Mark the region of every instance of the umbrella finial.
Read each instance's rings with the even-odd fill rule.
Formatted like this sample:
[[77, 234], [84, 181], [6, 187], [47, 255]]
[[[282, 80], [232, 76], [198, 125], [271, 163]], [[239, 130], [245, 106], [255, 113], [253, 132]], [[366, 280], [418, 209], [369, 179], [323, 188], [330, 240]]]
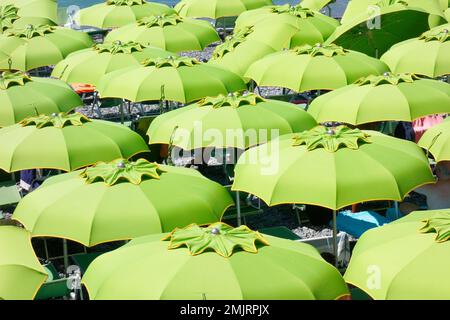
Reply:
[[122, 169], [124, 169], [126, 166], [124, 161], [121, 161], [117, 163], [117, 168]]
[[384, 72], [383, 75], [385, 77], [389, 77], [390, 73], [388, 72]]
[[449, 30], [445, 28], [445, 29], [442, 30], [442, 32], [448, 34], [449, 32]]
[[328, 135], [334, 135], [335, 133], [335, 131], [333, 127], [329, 127], [326, 132]]
[[57, 117], [58, 115], [58, 114], [54, 112], [54, 113], [51, 114], [52, 117]]

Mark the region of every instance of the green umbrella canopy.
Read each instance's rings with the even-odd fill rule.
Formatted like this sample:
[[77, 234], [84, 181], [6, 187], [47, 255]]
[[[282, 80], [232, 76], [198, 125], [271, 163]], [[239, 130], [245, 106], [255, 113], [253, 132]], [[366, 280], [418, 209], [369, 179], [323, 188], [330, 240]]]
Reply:
[[148, 43], [166, 50], [177, 52], [195, 50], [203, 50], [207, 45], [220, 40], [219, 36], [213, 27], [209, 22], [188, 18], [184, 18], [176, 14], [152, 16], [140, 19], [135, 23], [124, 26], [109, 33], [105, 39], [106, 42], [111, 42], [116, 40], [125, 41], [133, 41], [141, 43]]
[[375, 299], [404, 300], [430, 299], [435, 300], [450, 299], [450, 210], [421, 211], [416, 211], [392, 223], [368, 231], [362, 235], [353, 251], [353, 255], [344, 277], [347, 282], [357, 286], [365, 291]]
[[166, 232], [193, 222], [200, 224], [210, 223], [220, 220], [224, 211], [234, 202], [226, 189], [213, 181], [209, 180], [193, 169], [159, 165], [140, 158], [135, 162], [128, 162], [122, 158], [108, 163], [101, 162], [82, 170], [56, 176], [49, 179], [37, 190], [22, 199], [12, 217], [19, 222], [36, 237], [40, 236], [66, 238], [80, 243], [86, 246], [92, 246], [105, 242], [129, 239], [150, 234]]
[[397, 43], [420, 35], [429, 29], [429, 13], [419, 8], [407, 6], [402, 2], [395, 5], [381, 6], [378, 10], [368, 11], [360, 15], [356, 18], [338, 27], [334, 33], [328, 38], [327, 43], [334, 43], [349, 49], [359, 51], [377, 58], [387, 51], [391, 46]]
[[217, 97], [207, 97], [196, 103], [189, 106], [174, 110], [159, 116], [152, 122], [147, 132], [151, 144], [158, 143], [167, 144], [171, 143], [186, 150], [208, 147], [224, 148], [231, 147], [243, 149], [265, 142], [279, 135], [306, 130], [315, 126], [316, 122], [309, 114], [294, 104], [273, 100], [267, 100], [253, 93], [246, 94], [232, 93], [227, 96], [221, 95]]
[[448, 22], [450, 22], [450, 8], [445, 11], [445, 16]]
[[377, 7], [401, 6], [402, 5], [410, 8], [417, 9], [421, 9], [431, 14], [438, 15], [442, 15], [442, 9], [441, 5], [440, 0], [351, 0], [348, 4], [341, 21], [342, 24], [352, 23], [355, 19], [359, 19], [363, 15], [367, 14]]
[[247, 150], [240, 158], [235, 168], [235, 177], [232, 189], [248, 192], [257, 196], [270, 205], [286, 203], [299, 203], [315, 205], [337, 210], [355, 203], [377, 200], [390, 200], [399, 201], [412, 190], [423, 184], [435, 182], [424, 152], [414, 143], [395, 138], [373, 131], [362, 131], [341, 126], [334, 128], [319, 126], [308, 131], [285, 135], [264, 145]]
[[296, 300], [328, 300], [335, 299], [348, 295], [348, 290], [339, 272], [322, 258], [315, 248], [306, 244], [264, 235], [249, 229], [245, 226], [234, 228], [222, 223], [215, 223], [203, 228], [193, 224], [181, 229], [175, 229], [171, 234], [147, 236], [135, 239], [119, 249], [103, 255], [92, 262], [82, 279], [92, 300], [119, 299], [162, 300], [218, 300], [258, 300], [273, 299]]
[[227, 69], [237, 74], [242, 77], [253, 62], [263, 57], [276, 51], [273, 47], [265, 43], [261, 36], [267, 37], [267, 34], [254, 31], [253, 27], [247, 27], [234, 32], [233, 35], [227, 36], [224, 42], [216, 47], [208, 63]]
[[254, 9], [273, 4], [271, 0], [182, 0], [175, 6], [175, 10], [182, 16], [198, 18], [208, 18], [215, 19], [224, 17], [237, 16], [245, 11]]
[[[273, 33], [273, 37], [282, 39], [287, 44], [284, 46], [292, 48], [301, 45], [308, 44], [312, 45], [324, 42], [334, 31], [339, 24], [337, 20], [307, 8], [303, 8], [299, 5], [293, 6], [287, 4], [280, 6], [271, 6], [245, 12], [240, 15], [236, 21], [236, 25], [235, 30], [240, 30], [246, 27], [254, 26], [255, 30], [264, 29], [263, 34], [271, 34], [270, 28], [274, 28]], [[278, 30], [278, 26], [282, 27], [282, 31]], [[269, 38], [265, 41], [270, 41], [273, 39]], [[289, 31], [293, 28], [293, 32]], [[263, 35], [261, 39], [265, 39]]]
[[25, 28], [17, 29], [10, 29], [4, 32], [0, 37], [0, 69], [10, 69], [26, 71], [40, 67], [55, 64], [66, 57], [71, 52], [89, 47], [93, 44], [92, 40], [88, 34], [65, 28], [45, 25], [34, 26], [28, 24]]
[[40, 287], [45, 281], [47, 277], [47, 273], [38, 260], [35, 254], [32, 246], [29, 232], [21, 228], [13, 226], [0, 226], [0, 300], [32, 300]]
[[121, 27], [128, 24], [133, 23], [140, 19], [148, 16], [174, 13], [175, 11], [171, 8], [163, 4], [157, 3], [147, 2], [144, 0], [108, 0], [103, 3], [94, 5], [80, 10], [75, 17], [75, 21], [80, 25], [86, 25], [101, 28], [110, 28]]
[[146, 59], [170, 56], [174, 54], [156, 47], [140, 44], [132, 41], [128, 42], [115, 41], [111, 43], [96, 44], [91, 48], [74, 52], [58, 63], [53, 70], [52, 76], [70, 83], [87, 83], [93, 85], [97, 85], [101, 77], [107, 73], [132, 66], [137, 66]]
[[15, 27], [24, 27], [28, 24], [42, 24], [57, 25], [57, 0], [0, 0], [0, 25], [4, 32], [3, 26], [10, 28], [11, 24]]
[[450, 112], [450, 85], [441, 81], [425, 79], [411, 74], [395, 74], [387, 73], [381, 76], [370, 76], [360, 79], [355, 83], [325, 94], [315, 99], [308, 108], [308, 112], [320, 123], [330, 121], [342, 122], [354, 125], [380, 121], [410, 121], [428, 115]]
[[123, 125], [101, 120], [91, 120], [79, 113], [69, 114], [59, 113], [61, 114], [43, 115], [26, 118], [18, 124], [0, 129], [0, 168], [8, 172], [38, 168], [46, 168], [70, 171], [93, 164], [98, 161], [109, 161], [119, 158], [128, 158], [138, 153], [148, 151], [147, 145], [139, 135]]
[[428, 129], [421, 138], [418, 143], [418, 145], [427, 150], [432, 154], [437, 162], [442, 161], [450, 161], [450, 122], [447, 118], [447, 120]]
[[143, 62], [142, 66], [123, 69], [110, 73], [102, 77], [97, 87], [98, 91], [102, 97], [118, 97], [127, 99], [134, 102], [154, 100], [166, 100], [177, 101], [183, 103], [190, 102], [201, 99], [208, 96], [213, 96], [230, 92], [245, 90], [246, 86], [242, 78], [230, 71], [207, 64], [201, 63], [197, 60], [185, 57], [171, 57], [165, 58], [150, 59]]
[[48, 114], [56, 112], [67, 112], [83, 104], [79, 96], [65, 83], [58, 80], [47, 78], [30, 77], [26, 74], [22, 72], [15, 72], [5, 71], [0, 77], [0, 127], [9, 126], [14, 124], [28, 117], [39, 114]]
[[446, 24], [432, 29], [422, 34], [420, 37], [403, 41], [395, 45], [382, 56], [381, 60], [385, 62], [390, 68], [394, 72], [398, 73], [403, 72], [407, 72], [419, 74], [434, 78], [450, 74], [450, 59], [447, 58], [450, 56], [450, 24]]
[[318, 44], [314, 46], [308, 45], [301, 46], [293, 49], [271, 54], [253, 63], [246, 72], [245, 77], [253, 79], [259, 86], [275, 86], [288, 88], [298, 92], [323, 89], [332, 90], [345, 86], [354, 82], [360, 78], [372, 74], [377, 75], [382, 74], [390, 69], [382, 62], [359, 52], [348, 50], [334, 44], [328, 45]]

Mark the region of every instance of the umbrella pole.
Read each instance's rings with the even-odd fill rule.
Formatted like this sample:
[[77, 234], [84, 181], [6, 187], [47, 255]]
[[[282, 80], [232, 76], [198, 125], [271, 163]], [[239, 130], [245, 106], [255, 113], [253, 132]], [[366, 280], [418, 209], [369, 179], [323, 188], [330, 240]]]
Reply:
[[396, 217], [397, 219], [400, 218], [399, 205], [397, 201], [394, 201], [394, 205]]
[[335, 258], [334, 260], [334, 264], [337, 269], [338, 266], [338, 257], [337, 238], [337, 231], [336, 214], [336, 210], [333, 210], [333, 253]]
[[240, 226], [241, 224], [241, 215], [240, 200], [239, 191], [236, 191], [236, 201], [237, 217], [237, 225]]
[[68, 251], [67, 240], [65, 239], [63, 239], [63, 247], [64, 263], [65, 271], [66, 273], [69, 265], [68, 258]]
[[124, 124], [124, 108], [125, 100], [122, 100], [122, 103], [120, 105], [120, 116], [121, 124]]

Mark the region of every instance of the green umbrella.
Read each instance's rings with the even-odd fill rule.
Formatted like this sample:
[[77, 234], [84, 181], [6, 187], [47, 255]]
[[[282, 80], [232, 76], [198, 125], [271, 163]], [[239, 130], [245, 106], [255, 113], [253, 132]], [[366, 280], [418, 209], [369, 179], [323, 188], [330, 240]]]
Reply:
[[181, 0], [175, 7], [175, 9], [180, 15], [188, 17], [201, 18], [201, 17], [215, 19], [225, 17], [237, 16], [245, 11], [254, 9], [273, 4], [271, 0]]
[[348, 50], [335, 45], [324, 45], [318, 44], [314, 46], [308, 45], [301, 46], [293, 49], [271, 54], [253, 63], [246, 72], [245, 77], [253, 79], [259, 86], [275, 86], [288, 88], [294, 91], [300, 92], [304, 91], [326, 89], [331, 90], [351, 84], [360, 78], [371, 74], [378, 75], [388, 71], [388, 67], [382, 62], [359, 52]]
[[428, 19], [429, 13], [419, 8], [410, 7], [403, 4], [396, 4], [398, 5], [381, 6], [378, 10], [368, 11], [354, 19], [338, 27], [334, 33], [327, 41], [327, 43], [334, 43], [349, 49], [359, 51], [377, 58], [387, 51], [391, 46], [399, 42], [418, 36], [429, 29]]
[[170, 15], [152, 16], [143, 18], [134, 23], [115, 30], [108, 34], [104, 41], [109, 42], [118, 40], [123, 41], [133, 41], [141, 43], [148, 43], [166, 50], [177, 52], [195, 50], [202, 50], [211, 43], [221, 40], [213, 27], [209, 22], [188, 18], [184, 18], [175, 14]]
[[[423, 151], [414, 143], [395, 138], [373, 131], [362, 131], [341, 126], [329, 129], [320, 125], [313, 129], [299, 133], [285, 135], [268, 143], [270, 145], [256, 147], [248, 150], [240, 158], [235, 169], [234, 190], [246, 191], [259, 197], [269, 205], [288, 203], [301, 203], [315, 205], [337, 210], [355, 203], [376, 200], [392, 200], [399, 201], [413, 189], [423, 184], [435, 182]], [[264, 175], [264, 167], [269, 159], [275, 160], [278, 169], [273, 175]], [[274, 148], [271, 144], [278, 144], [279, 148]], [[249, 159], [257, 159], [251, 163]]]
[[147, 2], [144, 0], [108, 0], [103, 3], [94, 5], [80, 10], [75, 17], [75, 21], [80, 25], [86, 25], [101, 28], [111, 28], [120, 27], [135, 22], [140, 19], [148, 16], [174, 13], [174, 10], [163, 4], [157, 3]]
[[[334, 31], [339, 24], [337, 20], [307, 8], [303, 8], [299, 5], [293, 6], [287, 4], [282, 6], [271, 6], [245, 12], [240, 15], [236, 21], [236, 25], [235, 30], [241, 30], [242, 28], [254, 26], [255, 31], [263, 30], [261, 38], [266, 40], [269, 45], [272, 40], [272, 37], [265, 38], [264, 35], [271, 35], [279, 41], [285, 42], [285, 47], [292, 48], [301, 45], [308, 44], [312, 45], [324, 42]], [[280, 25], [282, 29], [278, 30]], [[274, 48], [279, 50], [280, 48]]]
[[20, 29], [10, 29], [0, 36], [0, 69], [12, 69], [26, 71], [40, 67], [55, 64], [66, 57], [70, 53], [74, 51], [90, 47], [93, 43], [89, 35], [86, 33], [59, 27], [44, 25], [37, 26], [27, 25], [27, 27]]
[[12, 125], [30, 116], [41, 114], [48, 114], [56, 112], [66, 112], [83, 104], [78, 95], [65, 83], [58, 80], [47, 78], [30, 77], [26, 74], [21, 72], [12, 72], [6, 71], [0, 77], [0, 127]]
[[97, 44], [90, 48], [74, 52], [56, 65], [51, 75], [69, 83], [85, 83], [97, 85], [101, 77], [107, 73], [131, 66], [138, 66], [144, 60], [149, 58], [166, 57], [174, 54], [156, 47], [141, 44], [134, 42], [126, 42], [116, 41], [112, 43]]
[[98, 161], [109, 161], [119, 158], [128, 158], [138, 153], [148, 151], [147, 145], [139, 135], [125, 126], [106, 121], [92, 120], [78, 113], [44, 115], [26, 118], [18, 124], [0, 129], [0, 168], [8, 172], [38, 168], [46, 168], [70, 171], [92, 164]]
[[24, 27], [28, 24], [42, 24], [57, 25], [57, 1], [53, 0], [0, 0], [0, 16], [2, 31], [5, 22], [9, 29], [11, 24], [15, 27]]
[[434, 28], [424, 33], [419, 37], [401, 42], [395, 45], [382, 56], [381, 60], [385, 62], [390, 68], [394, 72], [398, 73], [403, 72], [407, 72], [419, 74], [434, 78], [445, 75], [450, 74], [450, 59], [447, 58], [450, 56], [450, 24]]
[[418, 145], [427, 150], [432, 154], [437, 162], [442, 161], [450, 161], [450, 122], [447, 118], [447, 120], [430, 128], [426, 131], [418, 142]]
[[450, 22], [450, 8], [445, 11], [445, 16], [448, 22]]
[[[150, 138], [150, 143], [172, 144], [187, 150], [208, 147], [225, 148], [229, 147], [245, 149], [251, 146], [263, 143], [280, 134], [284, 134], [306, 130], [313, 127], [317, 124], [312, 117], [303, 110], [297, 106], [286, 102], [264, 99], [252, 93], [244, 95], [234, 93], [227, 96], [210, 97], [203, 99], [199, 102], [158, 116], [151, 124], [147, 132]], [[215, 134], [214, 138], [209, 135], [213, 130]]]
[[201, 63], [195, 59], [184, 57], [172, 57], [174, 56], [163, 59], [150, 59], [144, 62], [142, 66], [138, 67], [132, 67], [112, 72], [104, 76], [99, 83], [97, 89], [102, 97], [118, 97], [127, 99], [134, 102], [153, 100], [169, 100], [184, 103], [198, 100], [207, 96], [212, 96], [247, 89], [244, 81], [237, 75], [224, 69], [207, 64]]
[[408, 214], [407, 216], [392, 223], [370, 230], [363, 234], [353, 251], [353, 255], [344, 277], [347, 282], [357, 286], [365, 291], [375, 299], [404, 300], [430, 299], [435, 300], [450, 299], [450, 210], [419, 211]]
[[32, 300], [41, 286], [45, 281], [48, 276], [45, 270], [39, 262], [33, 250], [29, 232], [21, 228], [13, 226], [0, 226], [0, 233], [0, 300]]
[[284, 135], [263, 145], [250, 149], [242, 154], [235, 168], [235, 175], [232, 190], [243, 191], [256, 195], [270, 206], [287, 203], [300, 203], [321, 206], [333, 210], [333, 234], [334, 254], [337, 258], [337, 240], [336, 211], [352, 204], [377, 200], [389, 200], [400, 201], [412, 190], [423, 184], [435, 182], [425, 154], [415, 143], [387, 136], [374, 131], [362, 131], [341, 126], [334, 128], [318, 127], [301, 133]]
[[327, 300], [336, 299], [348, 295], [348, 290], [339, 272], [329, 264], [325, 262], [316, 249], [309, 245], [279, 238], [262, 235], [243, 226], [234, 228], [222, 223], [215, 223], [203, 228], [193, 224], [164, 235], [165, 239], [161, 240], [162, 235], [147, 236], [135, 239], [119, 249], [103, 255], [92, 262], [81, 281], [85, 284], [91, 300], [112, 299], [169, 300], [263, 300], [267, 299], [304, 300], [308, 299]]
[[129, 239], [140, 236], [157, 233], [166, 232], [193, 222], [203, 224], [220, 220], [223, 213], [229, 206], [233, 205], [233, 201], [226, 189], [218, 184], [204, 177], [193, 169], [159, 165], [143, 159], [133, 162], [120, 159], [107, 163], [100, 162], [83, 170], [60, 175], [47, 179], [39, 189], [22, 199], [14, 213], [13, 218], [21, 223], [33, 236], [58, 237], [76, 241], [86, 246], [92, 246], [105, 242]]
[[361, 79], [355, 83], [325, 94], [315, 99], [309, 106], [308, 111], [318, 122], [336, 121], [356, 125], [380, 121], [411, 121], [427, 115], [450, 112], [450, 85], [440, 81], [420, 78], [412, 74], [395, 74], [387, 73], [382, 76], [370, 76]]
[[226, 38], [224, 42], [216, 47], [209, 62], [210, 64], [219, 66], [235, 73], [242, 77], [253, 62], [263, 57], [276, 51], [273, 47], [265, 43], [258, 35], [264, 35], [264, 33], [254, 31], [253, 27], [247, 27], [235, 32]]
[[441, 5], [440, 0], [373, 0], [354, 0], [349, 2], [341, 21], [342, 24], [352, 23], [355, 19], [359, 19], [361, 16], [374, 11], [372, 10], [384, 7], [397, 6], [401, 6], [405, 5], [408, 7], [415, 9], [421, 9], [429, 13], [429, 14], [440, 15], [442, 16], [442, 9]]

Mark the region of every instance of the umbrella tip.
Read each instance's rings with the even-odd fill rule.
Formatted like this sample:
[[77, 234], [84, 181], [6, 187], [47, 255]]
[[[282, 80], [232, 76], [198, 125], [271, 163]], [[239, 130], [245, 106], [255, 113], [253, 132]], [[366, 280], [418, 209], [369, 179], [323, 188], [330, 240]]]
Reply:
[[211, 229], [211, 234], [217, 235], [220, 234], [220, 229], [216, 227], [215, 227]]
[[56, 113], [52, 113], [51, 116], [53, 117], [57, 117], [58, 114]]
[[449, 30], [445, 28], [445, 29], [442, 30], [443, 33], [449, 33]]
[[387, 77], [391, 74], [388, 72], [384, 72], [383, 75], [385, 77]]
[[125, 168], [125, 162], [123, 161], [121, 161], [117, 163], [117, 168], [121, 169]]

